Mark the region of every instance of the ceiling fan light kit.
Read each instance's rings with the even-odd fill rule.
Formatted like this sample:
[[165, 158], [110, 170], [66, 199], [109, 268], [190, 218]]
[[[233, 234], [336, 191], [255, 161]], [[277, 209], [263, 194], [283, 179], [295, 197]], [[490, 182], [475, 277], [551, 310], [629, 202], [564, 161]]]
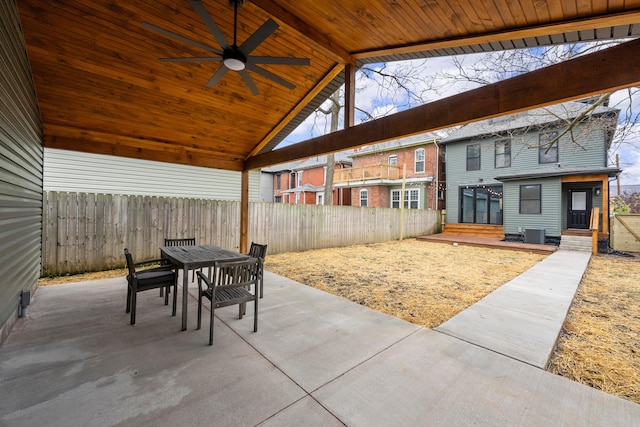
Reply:
[[240, 71], [245, 69], [247, 60], [245, 56], [238, 50], [230, 49], [226, 49], [223, 53], [223, 64], [229, 69], [235, 71]]
[[222, 62], [221, 66], [206, 84], [208, 88], [220, 81], [229, 69], [238, 73], [253, 95], [259, 95], [259, 90], [248, 71], [251, 71], [289, 89], [295, 89], [295, 85], [288, 81], [259, 66], [260, 65], [292, 65], [297, 66], [310, 65], [310, 60], [306, 58], [259, 56], [249, 55], [274, 32], [280, 27], [274, 20], [269, 19], [244, 41], [241, 45], [237, 46], [237, 21], [238, 7], [243, 5], [243, 0], [230, 0], [230, 5], [234, 7], [234, 26], [233, 43], [229, 44], [226, 38], [215, 23], [200, 0], [189, 0], [192, 7], [221, 47], [221, 51], [203, 43], [195, 41], [175, 33], [145, 22], [142, 23], [143, 27], [150, 29], [163, 35], [204, 50], [217, 56], [193, 57], [161, 58], [162, 62]]

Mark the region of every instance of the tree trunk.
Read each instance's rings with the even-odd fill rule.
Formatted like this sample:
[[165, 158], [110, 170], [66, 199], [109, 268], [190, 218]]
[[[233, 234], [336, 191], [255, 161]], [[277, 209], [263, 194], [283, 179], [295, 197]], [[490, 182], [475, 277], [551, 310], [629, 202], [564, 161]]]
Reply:
[[[326, 173], [324, 195], [324, 205], [333, 205], [333, 183], [335, 167], [335, 157], [333, 153], [327, 154]], [[338, 90], [330, 97], [331, 103], [330, 111], [331, 117], [330, 128], [330, 132], [335, 132], [338, 128], [339, 112], [341, 107], [340, 104]]]

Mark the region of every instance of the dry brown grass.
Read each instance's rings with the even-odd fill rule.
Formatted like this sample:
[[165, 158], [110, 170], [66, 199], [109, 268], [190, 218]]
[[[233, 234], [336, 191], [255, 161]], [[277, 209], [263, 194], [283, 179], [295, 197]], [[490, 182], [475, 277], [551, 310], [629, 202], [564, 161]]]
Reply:
[[[429, 328], [439, 325], [544, 258], [540, 255], [520, 252], [423, 242], [410, 239], [402, 241], [267, 256], [266, 268], [275, 273], [343, 297], [377, 310]], [[548, 368], [552, 372], [640, 404], [640, 258], [626, 258], [614, 256], [599, 256], [592, 259], [570, 312], [557, 349]], [[39, 285], [46, 285], [126, 276], [125, 269], [41, 280]]]
[[410, 240], [308, 251], [303, 253], [288, 253], [268, 256], [265, 268], [275, 273], [340, 296], [377, 310], [429, 328], [435, 327], [471, 305], [495, 289], [526, 270], [545, 257], [541, 255], [521, 252], [424, 242]]
[[591, 259], [588, 270], [584, 276], [568, 317], [555, 353], [549, 366], [550, 371], [579, 382], [635, 402], [640, 404], [640, 258], [623, 258], [615, 256], [598, 256]]

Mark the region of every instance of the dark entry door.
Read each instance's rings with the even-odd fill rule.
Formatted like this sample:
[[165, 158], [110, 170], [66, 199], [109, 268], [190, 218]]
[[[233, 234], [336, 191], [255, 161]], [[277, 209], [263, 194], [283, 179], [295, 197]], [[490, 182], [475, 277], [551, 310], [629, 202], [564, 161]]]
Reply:
[[590, 190], [569, 190], [568, 211], [568, 215], [567, 228], [582, 229], [588, 229], [591, 207], [592, 203]]

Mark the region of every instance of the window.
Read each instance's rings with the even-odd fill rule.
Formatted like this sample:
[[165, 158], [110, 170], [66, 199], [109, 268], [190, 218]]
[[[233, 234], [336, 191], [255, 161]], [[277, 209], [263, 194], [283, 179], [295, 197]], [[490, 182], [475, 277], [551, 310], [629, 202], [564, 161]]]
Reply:
[[276, 189], [281, 189], [281, 174], [277, 174], [276, 177]]
[[295, 193], [295, 204], [300, 204], [300, 193]]
[[415, 159], [414, 172], [417, 173], [421, 173], [425, 172], [425, 150], [424, 148], [420, 148], [415, 151]]
[[541, 214], [541, 184], [529, 184], [527, 185], [520, 185], [520, 214]]
[[282, 203], [282, 196], [275, 196], [275, 203]]
[[324, 194], [322, 193], [316, 193], [316, 204], [319, 205], [323, 205], [324, 203]]
[[289, 188], [293, 188], [295, 187], [295, 183], [296, 173], [291, 171], [290, 178]]
[[511, 166], [511, 140], [501, 140], [495, 142], [495, 168], [503, 168]]
[[297, 174], [297, 187], [301, 187], [303, 185], [302, 183], [302, 179], [303, 171], [298, 171]]
[[480, 144], [472, 144], [467, 146], [467, 165], [466, 170], [469, 171], [476, 170], [480, 170]]
[[489, 186], [465, 187], [460, 189], [460, 223], [491, 224], [502, 224], [502, 185], [491, 185]]
[[[420, 193], [418, 189], [409, 189], [405, 190], [404, 203], [404, 209], [419, 209], [420, 205]], [[392, 190], [391, 195], [391, 208], [400, 208], [400, 198], [401, 190]]]
[[388, 158], [388, 164], [391, 165], [397, 165], [397, 155], [390, 155]]
[[552, 132], [547, 132], [539, 134], [539, 163], [553, 163], [558, 162], [558, 142], [556, 139], [551, 146], [549, 145], [558, 135], [557, 130]]
[[368, 206], [368, 190], [364, 189], [363, 189], [359, 191], [360, 197], [360, 206], [364, 207]]

